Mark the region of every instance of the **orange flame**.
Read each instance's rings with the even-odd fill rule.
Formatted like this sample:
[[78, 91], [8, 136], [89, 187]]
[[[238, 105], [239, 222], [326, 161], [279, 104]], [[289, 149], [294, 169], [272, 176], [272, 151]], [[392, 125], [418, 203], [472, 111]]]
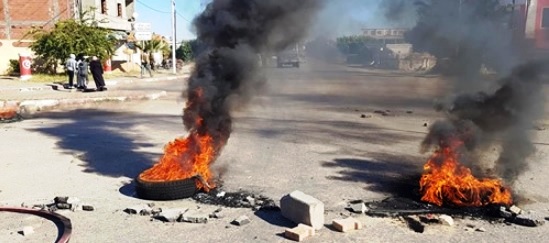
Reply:
[[441, 147], [437, 149], [424, 166], [424, 172], [420, 180], [420, 191], [423, 196], [420, 200], [441, 206], [446, 203], [453, 206], [474, 207], [479, 207], [493, 204], [500, 205], [512, 205], [512, 198], [510, 189], [504, 186], [501, 180], [489, 178], [478, 179], [473, 176], [470, 169], [459, 163], [458, 156], [455, 151], [462, 143], [458, 141], [454, 141], [451, 145]]
[[139, 175], [140, 179], [147, 181], [172, 181], [186, 179], [196, 176], [201, 176], [208, 185], [204, 185], [202, 181], [196, 179], [197, 188], [208, 191], [215, 186], [213, 179], [213, 174], [210, 168], [210, 164], [215, 160], [215, 151], [213, 145], [213, 138], [207, 135], [202, 136], [197, 134], [190, 134], [186, 139], [178, 138], [166, 145], [164, 154], [154, 166], [144, 171]]

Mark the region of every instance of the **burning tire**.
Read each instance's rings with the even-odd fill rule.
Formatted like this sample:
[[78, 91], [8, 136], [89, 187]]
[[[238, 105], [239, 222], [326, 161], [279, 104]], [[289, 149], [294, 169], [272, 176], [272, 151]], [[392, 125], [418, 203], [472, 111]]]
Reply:
[[142, 199], [153, 200], [173, 200], [191, 197], [197, 192], [196, 182], [194, 177], [180, 180], [170, 181], [154, 181], [156, 182], [144, 181], [138, 177], [135, 179], [136, 187], [136, 192], [138, 197]]

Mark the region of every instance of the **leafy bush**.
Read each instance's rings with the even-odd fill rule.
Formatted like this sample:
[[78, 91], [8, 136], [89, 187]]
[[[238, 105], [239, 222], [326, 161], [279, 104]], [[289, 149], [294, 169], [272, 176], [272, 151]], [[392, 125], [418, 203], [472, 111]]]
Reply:
[[10, 59], [9, 62], [8, 74], [11, 75], [15, 75], [20, 73], [20, 65], [19, 60], [15, 59]]

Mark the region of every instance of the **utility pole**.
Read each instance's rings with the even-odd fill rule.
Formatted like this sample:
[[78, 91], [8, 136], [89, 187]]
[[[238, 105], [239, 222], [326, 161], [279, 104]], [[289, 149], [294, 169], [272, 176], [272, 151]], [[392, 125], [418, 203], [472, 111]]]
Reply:
[[177, 70], [176, 69], [177, 60], [176, 59], [176, 38], [175, 34], [176, 32], [175, 27], [176, 23], [175, 14], [175, 0], [171, 0], [171, 4], [172, 20], [172, 70], [173, 74], [176, 74]]

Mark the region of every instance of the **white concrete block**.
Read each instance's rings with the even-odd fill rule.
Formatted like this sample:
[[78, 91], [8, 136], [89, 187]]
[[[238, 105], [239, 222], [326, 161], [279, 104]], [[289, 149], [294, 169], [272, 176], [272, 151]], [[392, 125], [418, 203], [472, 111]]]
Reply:
[[280, 202], [281, 214], [286, 218], [296, 223], [302, 223], [311, 226], [315, 229], [321, 229], [324, 225], [324, 204], [317, 199], [300, 191], [297, 190], [281, 198]]

